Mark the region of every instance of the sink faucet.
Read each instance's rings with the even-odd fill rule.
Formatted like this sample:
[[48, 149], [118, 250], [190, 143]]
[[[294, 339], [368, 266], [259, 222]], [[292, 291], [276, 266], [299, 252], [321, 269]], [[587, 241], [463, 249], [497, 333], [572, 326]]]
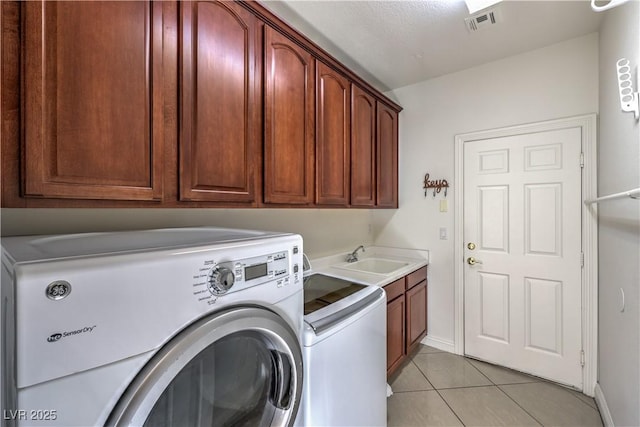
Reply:
[[365, 249], [363, 245], [361, 245], [357, 247], [352, 253], [348, 254], [347, 258], [347, 262], [351, 263], [356, 262], [358, 261], [358, 257], [357, 254], [358, 250], [362, 249], [362, 252], [365, 252]]

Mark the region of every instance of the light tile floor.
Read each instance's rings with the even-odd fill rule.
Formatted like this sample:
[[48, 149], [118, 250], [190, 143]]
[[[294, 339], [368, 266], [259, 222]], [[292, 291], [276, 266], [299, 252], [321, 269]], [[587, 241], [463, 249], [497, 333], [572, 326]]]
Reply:
[[448, 353], [423, 345], [404, 367], [389, 379], [394, 393], [388, 400], [388, 427], [462, 426], [602, 426], [601, 418], [594, 400], [578, 392], [518, 372]]

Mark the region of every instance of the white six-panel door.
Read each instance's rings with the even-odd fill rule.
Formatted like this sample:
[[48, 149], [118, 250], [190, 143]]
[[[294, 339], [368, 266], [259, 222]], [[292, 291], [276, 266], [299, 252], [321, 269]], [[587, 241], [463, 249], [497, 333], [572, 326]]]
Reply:
[[581, 300], [582, 278], [581, 255], [581, 128], [570, 128], [522, 135], [465, 142], [464, 147], [464, 297], [465, 353], [471, 356], [576, 387], [582, 388], [581, 345]]

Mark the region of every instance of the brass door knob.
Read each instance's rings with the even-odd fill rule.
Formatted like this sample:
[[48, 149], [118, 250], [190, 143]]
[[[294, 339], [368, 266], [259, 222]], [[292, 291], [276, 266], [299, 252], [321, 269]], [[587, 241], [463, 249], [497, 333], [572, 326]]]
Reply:
[[467, 263], [470, 265], [482, 264], [482, 261], [478, 260], [473, 257], [469, 257], [467, 260]]
[[477, 246], [473, 243], [471, 242], [467, 244], [467, 248], [470, 250], [474, 250], [476, 247]]

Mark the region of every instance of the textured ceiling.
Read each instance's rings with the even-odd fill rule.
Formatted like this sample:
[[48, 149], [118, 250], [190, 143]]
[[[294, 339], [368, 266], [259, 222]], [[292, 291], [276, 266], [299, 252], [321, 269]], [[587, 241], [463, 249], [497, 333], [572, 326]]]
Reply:
[[463, 0], [381, 1], [286, 0], [282, 1], [262, 1], [265, 6], [291, 24], [350, 68], [370, 81], [374, 86], [383, 91], [404, 86], [573, 38], [597, 31], [602, 15], [592, 11], [588, 0], [560, 1], [532, 1], [512, 0], [504, 1], [497, 6], [503, 22], [473, 33], [467, 30], [463, 19], [470, 16]]

